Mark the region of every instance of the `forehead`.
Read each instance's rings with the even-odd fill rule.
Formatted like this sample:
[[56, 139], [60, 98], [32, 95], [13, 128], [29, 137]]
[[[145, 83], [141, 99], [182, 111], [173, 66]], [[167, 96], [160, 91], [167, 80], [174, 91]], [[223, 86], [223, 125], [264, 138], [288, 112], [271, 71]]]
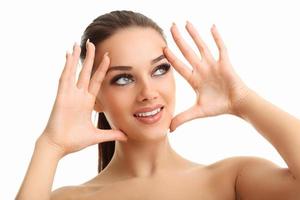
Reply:
[[118, 31], [108, 39], [104, 41], [96, 47], [96, 58], [99, 64], [101, 58], [103, 54], [107, 51], [109, 52], [110, 62], [110, 66], [117, 65], [132, 65], [132, 66], [147, 62], [161, 55], [166, 44], [161, 35], [157, 31], [152, 28], [134, 27], [123, 29]]

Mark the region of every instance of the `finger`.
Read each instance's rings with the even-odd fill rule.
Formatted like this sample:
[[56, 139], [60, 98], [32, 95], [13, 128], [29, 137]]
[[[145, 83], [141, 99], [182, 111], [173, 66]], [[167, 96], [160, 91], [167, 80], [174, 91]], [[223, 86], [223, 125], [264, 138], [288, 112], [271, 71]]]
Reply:
[[73, 53], [74, 55], [74, 51], [76, 51], [76, 42], [73, 46], [72, 54], [71, 52], [70, 54], [67, 50], [66, 56], [66, 60], [67, 58], [66, 62], [63, 72], [61, 76], [65, 81], [68, 80], [68, 81], [70, 80], [71, 70], [73, 68], [74, 58]]
[[93, 76], [90, 82], [89, 89], [89, 93], [90, 93], [96, 97], [100, 89], [102, 82], [104, 78], [109, 65], [110, 59], [109, 61], [108, 53], [107, 51], [104, 55], [102, 60]]
[[223, 41], [223, 40], [220, 35], [215, 25], [213, 25], [211, 29], [212, 34], [215, 42], [219, 51], [219, 59], [226, 59], [227, 57], [227, 50], [224, 42]]
[[69, 80], [67, 79], [71, 65], [72, 61], [72, 55], [68, 52], [66, 52], [66, 60], [65, 65], [62, 72], [60, 77], [59, 80], [59, 90], [62, 89], [66, 88], [67, 85]]
[[87, 90], [89, 85], [91, 73], [93, 65], [95, 53], [95, 46], [93, 45], [94, 44], [88, 41], [90, 40], [87, 40], [86, 45], [87, 52], [83, 65], [83, 67], [79, 75], [78, 81], [77, 83], [77, 87], [79, 88], [83, 88]]
[[122, 132], [118, 130], [110, 130], [96, 129], [96, 135], [95, 133], [94, 143], [92, 144], [96, 144], [104, 142], [113, 141], [117, 140], [120, 141], [127, 141], [128, 139], [126, 135]]
[[196, 54], [192, 49], [185, 41], [181, 36], [177, 27], [174, 22], [171, 28], [171, 30], [172, 36], [176, 44], [179, 48], [182, 53], [187, 60], [192, 66], [193, 68], [199, 65], [200, 61], [198, 56]]
[[203, 116], [203, 115], [200, 110], [199, 107], [193, 106], [187, 110], [177, 115], [172, 119], [170, 127], [170, 132], [173, 132], [176, 128], [184, 123], [200, 117]]
[[210, 51], [206, 44], [205, 43], [200, 36], [198, 32], [195, 28], [191, 22], [187, 21], [186, 28], [188, 32], [192, 38], [201, 54], [202, 58], [206, 58], [207, 60], [212, 61], [214, 60], [213, 56]]
[[165, 47], [163, 51], [167, 59], [170, 63], [175, 69], [178, 73], [182, 75], [187, 81], [189, 81], [192, 74], [192, 71], [182, 62], [174, 55], [168, 47]]
[[78, 65], [79, 58], [81, 50], [80, 46], [76, 43], [75, 43], [73, 47], [72, 58], [72, 63], [71, 65], [69, 74], [71, 83], [75, 85], [76, 77], [76, 73]]

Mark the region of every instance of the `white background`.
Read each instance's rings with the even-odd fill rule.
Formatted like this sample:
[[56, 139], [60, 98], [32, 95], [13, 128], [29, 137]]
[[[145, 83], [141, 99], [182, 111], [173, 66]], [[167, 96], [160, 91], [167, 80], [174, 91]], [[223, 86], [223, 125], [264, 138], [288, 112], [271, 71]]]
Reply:
[[[79, 42], [84, 29], [92, 20], [100, 15], [113, 10], [122, 9], [128, 9], [140, 12], [156, 21], [165, 31], [168, 38], [168, 43], [176, 54], [185, 61], [171, 38], [169, 30], [172, 22], [176, 22], [185, 38], [193, 45], [184, 29], [185, 21], [189, 20], [195, 25], [215, 56], [217, 56], [217, 50], [210, 32], [211, 24], [216, 24], [227, 46], [233, 66], [242, 79], [254, 90], [269, 101], [295, 116], [300, 117], [299, 71], [300, 65], [299, 53], [300, 39], [300, 20], [299, 4], [295, 1], [282, 0], [278, 1], [199, 1], [186, 0], [177, 2], [171, 1], [90, 1], [13, 1], [1, 2], [0, 9], [1, 32], [0, 43], [1, 71], [0, 76], [1, 97], [0, 146], [1, 150], [0, 179], [0, 199], [13, 199], [17, 193], [26, 171], [33, 151], [35, 141], [45, 127], [55, 99], [59, 76], [63, 68], [66, 50], [71, 50], [74, 42]], [[170, 137], [171, 144], [178, 153], [190, 160], [204, 164], [208, 164], [231, 156], [248, 155], [263, 157], [268, 159], [283, 167], [287, 166], [274, 147], [255, 130], [252, 125], [235, 116], [227, 115], [195, 120], [181, 126]], [[53, 189], [64, 186], [80, 184], [97, 175], [97, 145], [64, 157], [59, 163], [56, 174]], [[187, 83], [177, 73], [177, 101], [176, 114], [194, 103], [194, 93]]]

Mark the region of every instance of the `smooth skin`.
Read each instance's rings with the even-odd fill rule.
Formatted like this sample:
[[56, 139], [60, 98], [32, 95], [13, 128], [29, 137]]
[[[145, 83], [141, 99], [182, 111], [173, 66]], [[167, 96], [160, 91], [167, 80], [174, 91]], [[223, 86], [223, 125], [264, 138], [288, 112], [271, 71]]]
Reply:
[[[231, 66], [226, 48], [215, 26], [212, 27], [211, 32], [219, 50], [219, 59], [215, 60], [191, 23], [187, 23], [186, 28], [200, 51], [201, 58], [194, 52], [182, 38], [175, 24], [171, 27], [171, 32], [176, 44], [193, 69], [191, 70], [180, 61], [168, 48], [163, 49], [165, 56], [172, 65], [190, 84], [197, 94], [196, 103], [189, 109], [174, 117], [170, 125], [170, 130], [174, 131], [177, 127], [186, 122], [194, 119], [225, 114], [231, 114], [239, 117], [250, 123], [275, 147], [287, 164], [289, 168], [281, 168], [269, 161], [261, 158], [251, 157], [236, 157], [219, 162], [218, 166], [227, 166], [223, 174], [227, 173], [231, 178], [230, 186], [235, 189], [235, 196], [225, 194], [225, 189], [218, 191], [224, 195], [222, 199], [262, 199], [266, 200], [287, 199], [300, 199], [300, 159], [299, 155], [300, 137], [300, 121], [294, 117], [268, 102], [245, 85], [236, 74]], [[109, 59], [106, 54], [90, 82], [89, 80], [95, 48], [93, 44], [87, 43], [89, 51], [76, 85], [75, 80], [75, 73], [80, 51], [79, 47], [75, 45], [72, 55], [68, 54], [66, 64], [59, 83], [58, 94], [47, 127], [37, 141], [32, 159], [21, 187], [16, 199], [65, 199], [74, 193], [74, 189], [64, 189], [51, 193], [52, 184], [58, 162], [61, 158], [70, 153], [78, 151], [90, 145], [111, 140], [126, 140], [125, 134], [117, 130], [98, 130], [91, 123], [90, 116], [102, 81], [109, 65]], [[203, 172], [213, 168], [214, 164], [198, 171], [199, 178], [206, 177]], [[81, 103], [75, 103], [74, 99], [78, 99]], [[62, 118], [64, 123], [60, 124]], [[203, 187], [203, 194], [206, 187]]]
[[234, 114], [235, 108], [240, 100], [242, 100], [247, 94], [249, 90], [246, 86], [235, 73], [227, 55], [226, 48], [214, 24], [212, 30], [212, 34], [219, 50], [219, 60], [215, 60], [206, 45], [202, 40], [196, 30], [190, 22], [187, 22], [186, 29], [194, 41], [201, 55], [201, 60], [199, 57], [183, 39], [180, 34], [175, 24], [172, 25], [171, 31], [173, 38], [180, 50], [192, 67], [192, 71], [172, 53], [167, 47], [164, 52], [167, 58], [177, 71], [184, 77], [194, 90], [196, 94], [196, 103], [186, 111], [181, 113], [173, 119], [170, 127], [172, 132], [181, 124], [191, 120], [204, 117], [214, 116], [222, 114]]
[[121, 131], [115, 130], [101, 130], [96, 128], [93, 124], [90, 117], [95, 103], [95, 98], [98, 93], [106, 71], [109, 65], [109, 60], [106, 53], [101, 63], [91, 80], [90, 77], [94, 56], [95, 48], [93, 44], [88, 42], [87, 46], [89, 50], [76, 84], [76, 69], [80, 53], [80, 47], [75, 43], [72, 54], [66, 53], [66, 64], [59, 80], [59, 84], [57, 96], [46, 128], [36, 142], [34, 152], [27, 172], [16, 199], [41, 200], [46, 199], [50, 199], [50, 195], [56, 168], [59, 160], [68, 154], [78, 151], [88, 146], [108, 141], [113, 141], [115, 140], [124, 141], [128, 139]]
[[240, 159], [240, 169], [237, 174], [236, 185], [237, 196], [242, 199], [271, 199], [300, 199], [300, 159], [299, 155], [300, 137], [300, 121], [294, 117], [276, 107], [265, 100], [245, 85], [235, 73], [230, 62], [226, 47], [215, 25], [211, 29], [212, 34], [219, 51], [219, 59], [215, 60], [207, 47], [192, 24], [187, 21], [186, 28], [196, 44], [201, 55], [201, 59], [182, 38], [175, 24], [172, 26], [171, 30], [174, 40], [184, 56], [193, 68], [192, 71], [186, 66], [167, 48], [164, 51], [167, 58], [177, 71], [185, 78], [195, 91], [197, 95], [196, 103], [189, 109], [174, 117], [170, 127], [173, 131], [180, 125], [190, 120], [210, 116], [214, 116], [222, 114], [232, 114], [241, 118], [251, 123], [277, 150], [288, 165], [288, 169], [280, 168], [274, 164], [267, 160], [259, 158]]

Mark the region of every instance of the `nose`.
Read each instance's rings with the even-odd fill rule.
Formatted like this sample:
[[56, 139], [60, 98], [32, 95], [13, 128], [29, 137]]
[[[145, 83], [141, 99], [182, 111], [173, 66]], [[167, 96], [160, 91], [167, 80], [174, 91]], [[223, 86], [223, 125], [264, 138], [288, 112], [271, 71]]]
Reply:
[[137, 100], [140, 102], [149, 100], [153, 100], [157, 99], [158, 95], [158, 94], [155, 84], [149, 82], [151, 81], [148, 80], [144, 80], [140, 83], [139, 92], [138, 90]]

